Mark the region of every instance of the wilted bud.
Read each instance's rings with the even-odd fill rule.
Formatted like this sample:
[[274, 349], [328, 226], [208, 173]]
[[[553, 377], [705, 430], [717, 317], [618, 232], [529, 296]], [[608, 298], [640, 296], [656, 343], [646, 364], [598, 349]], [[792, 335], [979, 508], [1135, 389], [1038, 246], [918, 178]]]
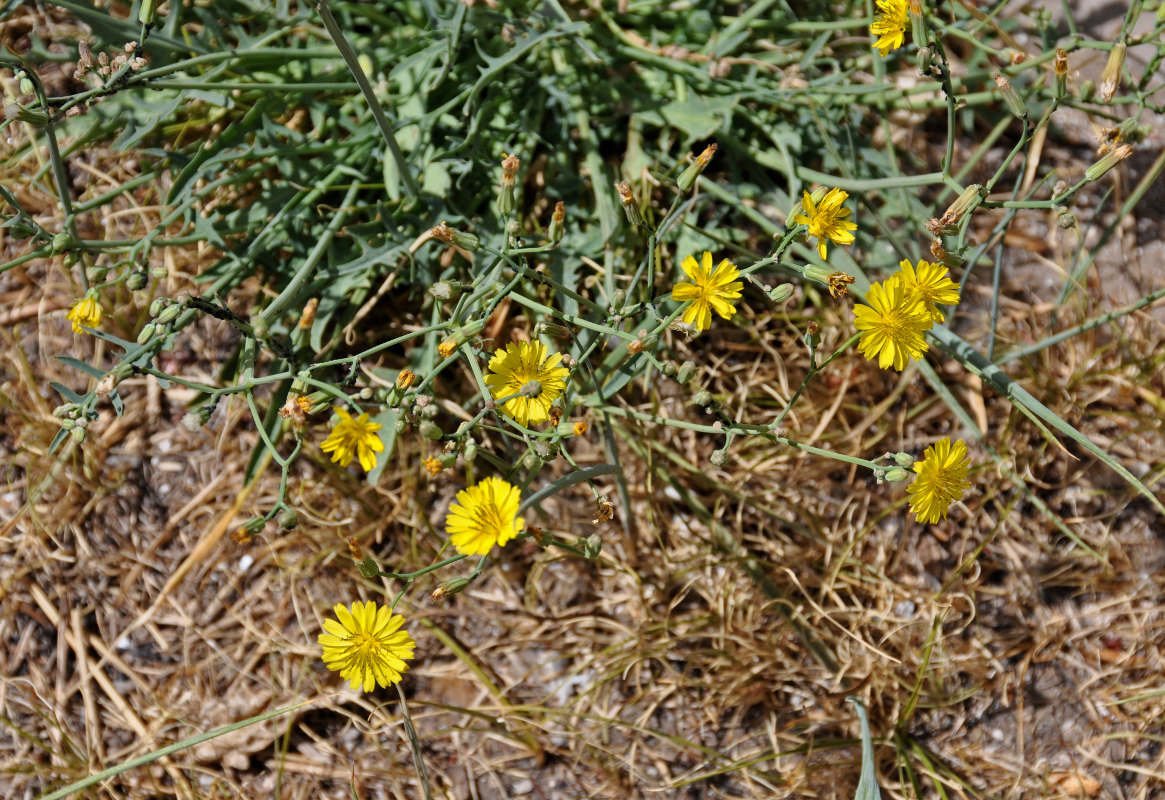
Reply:
[[580, 537], [578, 541], [579, 548], [587, 559], [594, 559], [600, 554], [602, 546], [602, 541], [598, 534], [593, 534], [585, 538]]
[[534, 325], [534, 332], [536, 336], [546, 335], [556, 339], [565, 339], [570, 337], [571, 333], [569, 329], [564, 326], [544, 320], [541, 320]]
[[923, 77], [928, 77], [932, 74], [933, 55], [933, 51], [929, 46], [919, 48], [916, 54], [916, 66], [918, 74]]
[[1068, 55], [1066, 50], [1062, 49], [1057, 49], [1054, 61], [1054, 94], [1057, 98], [1063, 97], [1066, 92], [1066, 79], [1068, 68]]
[[659, 337], [653, 336], [647, 336], [636, 339], [628, 344], [628, 352], [633, 355], [652, 350], [657, 343]]
[[1129, 144], [1122, 144], [1114, 149], [1088, 168], [1085, 173], [1086, 179], [1090, 181], [1096, 181], [1122, 161], [1131, 156], [1133, 149]]
[[678, 372], [678, 368], [674, 361], [669, 360], [662, 363], [661, 371], [663, 375], [670, 378], [674, 378]]
[[521, 163], [517, 156], [503, 153], [502, 169], [503, 173], [499, 187], [498, 202], [499, 216], [508, 217], [516, 208], [516, 176]]
[[543, 440], [535, 440], [531, 446], [534, 453], [544, 462], [548, 462], [553, 461], [557, 454], [557, 449], [549, 443]]
[[694, 395], [693, 402], [695, 404], [704, 407], [709, 407], [715, 402], [711, 393], [706, 390], [701, 390]]
[[450, 244], [470, 252], [478, 250], [480, 243], [479, 238], [474, 234], [449, 227], [446, 223], [442, 222], [437, 226], [433, 227], [430, 232], [434, 239]]
[[820, 327], [816, 321], [810, 320], [807, 324], [806, 328], [805, 343], [811, 349], [815, 349], [821, 344]]
[[401, 370], [396, 379], [396, 386], [402, 390], [406, 390], [414, 384], [417, 375], [410, 369], [406, 368]]
[[557, 201], [548, 231], [548, 239], [551, 244], [558, 244], [564, 236], [565, 206], [563, 201]]
[[296, 326], [301, 330], [309, 330], [312, 326], [315, 320], [319, 303], [319, 297], [311, 297], [308, 301], [303, 310]]
[[966, 215], [980, 205], [986, 194], [982, 184], [972, 184], [965, 189], [955, 201], [951, 204], [940, 218], [927, 220], [926, 227], [933, 236], [952, 235], [957, 231], [957, 227]]
[[720, 449], [713, 452], [709, 458], [710, 463], [714, 466], [721, 467], [725, 465], [727, 461], [727, 454], [726, 449]]
[[446, 581], [440, 584], [431, 594], [429, 598], [431, 603], [435, 603], [450, 596], [461, 592], [469, 585], [469, 581], [465, 578], [459, 576]]
[[630, 185], [626, 181], [616, 184], [620, 199], [626, 218], [631, 225], [636, 226], [643, 224], [643, 219], [639, 208], [636, 202]]
[[714, 143], [707, 146], [703, 152], [693, 161], [689, 164], [681, 174], [677, 181], [680, 191], [688, 191], [694, 184], [696, 180], [706, 167], [717, 150], [718, 145]]
[[924, 47], [928, 41], [928, 36], [925, 21], [925, 17], [921, 0], [909, 0], [908, 8], [911, 27], [912, 39], [918, 47]]
[[1009, 110], [1019, 119], [1026, 120], [1028, 116], [1028, 112], [1023, 101], [1007, 79], [1000, 72], [993, 72], [992, 76], [998, 87]]
[[1058, 213], [1057, 225], [1062, 229], [1072, 229], [1077, 227], [1078, 221], [1075, 215], [1070, 212], [1067, 208], [1061, 208]]
[[184, 415], [181, 421], [182, 425], [188, 430], [195, 431], [207, 424], [213, 410], [209, 407], [204, 405], [192, 409]]
[[779, 284], [769, 289], [768, 294], [769, 298], [776, 304], [780, 304], [789, 300], [794, 293], [795, 289], [792, 284], [785, 283]]
[[1108, 60], [1102, 73], [1099, 94], [1100, 100], [1106, 104], [1110, 102], [1120, 82], [1126, 54], [1126, 44], [1123, 39], [1113, 46]]

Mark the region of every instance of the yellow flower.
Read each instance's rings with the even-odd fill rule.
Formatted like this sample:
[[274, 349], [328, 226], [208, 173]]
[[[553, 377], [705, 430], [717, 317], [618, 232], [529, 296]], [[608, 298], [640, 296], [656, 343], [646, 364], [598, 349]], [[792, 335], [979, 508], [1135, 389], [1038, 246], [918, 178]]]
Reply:
[[338, 407], [334, 411], [340, 418], [325, 441], [321, 445], [322, 451], [332, 453], [332, 461], [346, 468], [356, 456], [362, 468], [368, 473], [376, 467], [377, 455], [385, 449], [377, 433], [383, 426], [370, 421], [368, 413], [363, 413], [354, 421], [345, 409]]
[[430, 476], [437, 476], [442, 470], [442, 466], [439, 460], [435, 457], [426, 457], [422, 462], [424, 467], [429, 472]]
[[956, 440], [953, 447], [949, 438], [943, 438], [926, 450], [924, 459], [913, 464], [913, 469], [918, 475], [906, 490], [910, 495], [909, 506], [920, 522], [933, 523], [946, 518], [949, 506], [961, 497], [970, 484], [967, 479], [968, 465], [968, 454], [966, 444], [961, 440]]
[[885, 57], [889, 51], [902, 46], [908, 19], [908, 0], [877, 0], [877, 17], [870, 27], [871, 34], [877, 38], [873, 46]]
[[840, 245], [852, 244], [856, 237], [850, 232], [857, 229], [857, 224], [845, 219], [851, 211], [842, 204], [849, 197], [847, 192], [835, 188], [830, 190], [817, 202], [809, 192], [803, 192], [802, 206], [803, 213], [794, 215], [794, 221], [808, 226], [808, 234], [816, 238], [819, 256], [824, 260], [827, 254], [826, 241], [828, 240]]
[[73, 333], [85, 333], [82, 325], [96, 330], [102, 317], [102, 311], [95, 296], [88, 294], [83, 298], [71, 305], [66, 317], [72, 324]]
[[676, 284], [671, 295], [673, 300], [690, 303], [682, 317], [684, 323], [694, 326], [696, 330], [707, 330], [711, 324], [711, 310], [715, 310], [720, 317], [730, 320], [736, 312], [735, 301], [740, 300], [743, 283], [737, 280], [740, 273], [736, 266], [725, 258], [712, 270], [713, 255], [705, 250], [699, 263], [690, 255], [684, 258], [680, 266], [693, 283], [681, 282]]
[[328, 618], [323, 623], [326, 632], [317, 637], [322, 650], [322, 659], [330, 670], [339, 671], [342, 679], [350, 681], [351, 689], [372, 692], [378, 685], [386, 688], [400, 681], [410, 666], [405, 661], [414, 658], [415, 642], [408, 632], [400, 629], [405, 619], [400, 615], [393, 615], [388, 606], [378, 607], [374, 600], [363, 603], [355, 601], [350, 610], [340, 603], [333, 608], [338, 621]]
[[956, 283], [948, 277], [949, 270], [942, 264], [919, 260], [916, 268], [911, 265], [909, 261], [904, 260], [900, 262], [900, 273], [908, 299], [920, 300], [925, 306], [933, 322], [940, 323], [945, 320], [944, 314], [937, 308], [937, 304], [954, 305], [959, 302], [959, 295]]
[[414, 384], [417, 375], [410, 369], [406, 368], [399, 371], [396, 381], [397, 387], [402, 390], [406, 390]]
[[524, 519], [518, 516], [520, 494], [517, 488], [497, 477], [487, 477], [474, 486], [458, 492], [457, 501], [450, 509], [446, 519], [446, 528], [452, 543], [464, 555], [487, 555], [495, 544], [503, 546], [517, 535], [524, 527]]
[[487, 366], [491, 373], [485, 376], [485, 382], [495, 400], [505, 397], [511, 397], [501, 409], [523, 427], [549, 420], [551, 404], [564, 392], [569, 369], [558, 365], [563, 356], [557, 353], [548, 356], [546, 346], [539, 342], [517, 342], [497, 350]]
[[456, 349], [458, 344], [455, 339], [447, 339], [439, 344], [437, 349], [440, 355], [444, 358], [451, 356]]
[[872, 285], [867, 295], [868, 305], [856, 305], [853, 310], [856, 317], [855, 326], [861, 333], [860, 351], [868, 360], [878, 356], [880, 368], [892, 367], [899, 371], [904, 369], [909, 359], [919, 359], [929, 349], [923, 333], [932, 326], [931, 318], [924, 304], [916, 299], [907, 297], [900, 274], [895, 274], [882, 283]]

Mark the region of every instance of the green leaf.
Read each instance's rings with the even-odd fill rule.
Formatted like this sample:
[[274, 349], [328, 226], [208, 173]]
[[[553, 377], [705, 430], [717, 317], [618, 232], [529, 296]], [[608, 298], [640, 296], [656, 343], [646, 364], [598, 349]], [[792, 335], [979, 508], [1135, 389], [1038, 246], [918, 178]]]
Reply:
[[855, 705], [860, 725], [862, 758], [861, 763], [861, 773], [854, 800], [881, 800], [880, 789], [877, 782], [875, 768], [871, 733], [867, 713], [861, 700], [854, 695], [845, 699]]
[[65, 364], [96, 378], [101, 379], [106, 375], [105, 371], [97, 368], [85, 362], [72, 357], [56, 355], [55, 358]]
[[55, 381], [50, 381], [50, 386], [69, 402], [80, 405], [85, 403], [86, 398], [80, 395], [71, 389]]

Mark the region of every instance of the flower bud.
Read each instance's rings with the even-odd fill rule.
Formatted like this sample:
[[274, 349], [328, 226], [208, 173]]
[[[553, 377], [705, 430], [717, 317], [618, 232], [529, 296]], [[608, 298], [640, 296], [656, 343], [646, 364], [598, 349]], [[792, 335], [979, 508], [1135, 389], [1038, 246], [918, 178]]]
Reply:
[[181, 421], [182, 426], [192, 432], [197, 430], [207, 424], [212, 413], [212, 409], [204, 405], [192, 409], [184, 415]]
[[521, 462], [523, 467], [532, 474], [539, 471], [543, 463], [541, 459], [533, 451], [528, 451], [523, 457]]
[[129, 273], [125, 283], [127, 288], [132, 291], [140, 291], [144, 289], [148, 286], [148, 275], [144, 270], [136, 269]]
[[593, 534], [584, 538], [580, 536], [577, 543], [584, 556], [588, 559], [594, 559], [600, 554], [602, 546], [602, 538], [597, 534]]
[[78, 426], [70, 429], [70, 436], [75, 443], [80, 444], [84, 442], [86, 437], [86, 430], [82, 427]]
[[416, 379], [415, 373], [411, 369], [405, 368], [398, 373], [395, 384], [401, 391], [406, 390], [413, 385]]
[[1125, 41], [1123, 39], [1114, 45], [1102, 74], [1099, 92], [1099, 99], [1106, 104], [1110, 102], [1120, 82], [1127, 49]]
[[139, 12], [139, 22], [144, 26], [150, 26], [154, 22], [156, 11], [156, 0], [143, 0]]
[[419, 429], [422, 436], [427, 439], [435, 441], [441, 440], [445, 432], [437, 425], [429, 420], [425, 420], [421, 422]]
[[1007, 79], [1000, 72], [994, 72], [992, 75], [1001, 93], [1006, 104], [1013, 115], [1022, 120], [1026, 120], [1028, 116], [1028, 112], [1023, 101]]
[[727, 453], [725, 449], [720, 449], [713, 452], [709, 458], [710, 463], [714, 466], [720, 467], [724, 466], [727, 461]]
[[171, 300], [165, 297], [159, 297], [152, 301], [148, 309], [149, 316], [156, 318], [166, 306], [170, 304]]
[[813, 351], [820, 345], [821, 341], [818, 322], [810, 320], [807, 325], [805, 340], [806, 345]]
[[56, 234], [51, 241], [51, 246], [53, 253], [59, 253], [70, 247], [73, 243], [73, 238], [68, 232], [63, 231]]
[[925, 47], [928, 41], [927, 29], [925, 23], [925, 16], [921, 0], [909, 0], [908, 7], [909, 18], [911, 23], [911, 28], [912, 38], [915, 44], [920, 48]]
[[463, 231], [451, 228], [444, 222], [437, 226], [433, 227], [430, 232], [435, 239], [455, 246], [470, 252], [474, 252], [479, 249], [480, 241], [476, 235]]
[[718, 144], [712, 143], [706, 147], [704, 151], [689, 164], [681, 174], [677, 181], [678, 188], [681, 192], [685, 192], [692, 188], [696, 180], [705, 169], [718, 148]]
[[472, 464], [475, 460], [477, 455], [477, 445], [475, 441], [470, 438], [466, 443], [462, 452], [462, 457], [465, 464], [468, 465]]
[[693, 399], [693, 404], [705, 407], [711, 406], [715, 402], [711, 393], [706, 390], [701, 390], [696, 393]]
[[297, 512], [289, 508], [284, 508], [279, 514], [277, 519], [279, 527], [283, 530], [291, 530], [297, 527], [300, 522], [300, 518]]
[[154, 336], [157, 326], [152, 323], [147, 323], [139, 332], [136, 338], [137, 343], [140, 345], [144, 345]]
[[461, 592], [469, 585], [469, 581], [465, 578], [459, 576], [446, 581], [440, 584], [431, 594], [429, 598], [431, 603], [435, 603], [450, 596]]
[[688, 360], [682, 363], [678, 369], [676, 376], [676, 380], [681, 384], [687, 384], [692, 378], [696, 371], [696, 366], [692, 361]]
[[785, 283], [779, 284], [771, 288], [768, 293], [770, 299], [777, 304], [781, 304], [789, 300], [794, 293], [795, 289], [792, 284]]
[[358, 567], [362, 577], [371, 580], [380, 576], [380, 571], [379, 567], [371, 556], [367, 556], [358, 562]]
[[175, 304], [167, 306], [161, 310], [156, 319], [156, 324], [167, 324], [177, 318], [183, 309], [180, 305]]
[[887, 470], [884, 475], [884, 481], [891, 483], [895, 483], [903, 481], [910, 474], [908, 470], [902, 467], [894, 467]]
[[894, 462], [899, 466], [909, 468], [915, 463], [915, 457], [911, 454], [904, 452], [898, 452], [893, 455]]
[[269, 322], [264, 318], [260, 316], [254, 318], [251, 325], [253, 334], [256, 339], [265, 340], [269, 337]]
[[661, 368], [661, 372], [665, 377], [674, 378], [678, 372], [678, 368], [674, 361], [668, 361], [664, 362]]

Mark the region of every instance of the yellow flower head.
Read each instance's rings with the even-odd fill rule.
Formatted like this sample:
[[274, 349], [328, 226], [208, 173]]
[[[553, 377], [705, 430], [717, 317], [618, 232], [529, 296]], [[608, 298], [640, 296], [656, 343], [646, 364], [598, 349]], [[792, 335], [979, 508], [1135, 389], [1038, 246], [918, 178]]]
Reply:
[[368, 413], [363, 413], [354, 420], [344, 408], [336, 407], [335, 412], [340, 418], [325, 441], [321, 444], [321, 449], [332, 454], [332, 461], [346, 468], [356, 456], [362, 468], [368, 473], [376, 467], [377, 453], [383, 452], [384, 446], [376, 432], [381, 429], [382, 425], [370, 421]]
[[892, 50], [902, 46], [908, 21], [908, 0], [877, 0], [877, 16], [870, 28], [871, 35], [877, 37], [874, 46], [884, 58]]
[[565, 382], [570, 370], [558, 365], [562, 357], [558, 352], [548, 356], [546, 346], [539, 342], [517, 342], [497, 350], [488, 364], [489, 373], [485, 377], [485, 382], [495, 400], [505, 397], [511, 397], [500, 409], [523, 427], [544, 422], [550, 418], [550, 406], [565, 390]]
[[410, 666], [405, 662], [414, 658], [415, 642], [408, 632], [400, 629], [405, 619], [400, 615], [393, 615], [388, 606], [378, 607], [374, 600], [363, 603], [357, 601], [352, 604], [350, 612], [342, 603], [333, 607], [338, 621], [328, 618], [323, 623], [326, 632], [317, 637], [322, 650], [322, 659], [329, 669], [340, 672], [341, 678], [349, 681], [352, 689], [370, 692], [379, 686], [386, 688], [400, 681]]
[[960, 301], [957, 285], [949, 276], [947, 267], [942, 264], [919, 260], [916, 269], [906, 259], [900, 262], [900, 273], [907, 296], [923, 302], [933, 323], [942, 323], [945, 319], [944, 314], [937, 308], [937, 304], [954, 305]]
[[959, 439], [952, 445], [949, 438], [943, 438], [926, 450], [924, 459], [914, 463], [913, 469], [918, 475], [906, 490], [910, 495], [909, 506], [920, 522], [933, 523], [946, 518], [949, 506], [961, 497], [970, 484], [967, 479], [968, 465], [968, 452], [965, 443]]
[[853, 244], [855, 238], [851, 231], [858, 229], [856, 223], [844, 219], [852, 212], [843, 205], [848, 196], [847, 192], [834, 188], [825, 193], [820, 202], [816, 202], [809, 192], [803, 192], [802, 205], [803, 213], [794, 215], [794, 222], [808, 226], [808, 234], [817, 239], [817, 249], [820, 257], [825, 261], [827, 252], [826, 240], [841, 245]]
[[428, 457], [422, 460], [422, 464], [431, 476], [437, 476], [442, 470], [442, 466], [439, 459], [435, 457]]
[[73, 333], [85, 333], [82, 326], [94, 329], [98, 327], [103, 314], [95, 296], [88, 294], [83, 298], [71, 305], [66, 317], [72, 324]]
[[446, 529], [454, 546], [464, 555], [487, 555], [495, 544], [503, 546], [517, 535], [525, 527], [524, 519], [518, 516], [520, 494], [517, 488], [497, 477], [487, 477], [474, 486], [467, 488], [457, 493], [457, 502], [451, 507], [446, 519]]
[[880, 368], [886, 369], [891, 366], [898, 371], [904, 369], [909, 359], [919, 359], [929, 349], [923, 333], [932, 326], [931, 318], [924, 304], [917, 299], [907, 296], [900, 274], [895, 274], [882, 283], [872, 285], [867, 295], [868, 305], [856, 305], [853, 310], [856, 318], [854, 327], [861, 332], [860, 351], [868, 360], [878, 356]]
[[724, 259], [712, 270], [713, 255], [705, 250], [699, 264], [693, 256], [686, 256], [680, 266], [692, 282], [681, 282], [676, 284], [671, 295], [673, 300], [690, 303], [683, 313], [682, 321], [701, 331], [709, 328], [711, 324], [711, 310], [715, 310], [720, 317], [730, 320], [736, 311], [735, 302], [740, 299], [743, 283], [737, 280], [740, 271], [730, 260]]

